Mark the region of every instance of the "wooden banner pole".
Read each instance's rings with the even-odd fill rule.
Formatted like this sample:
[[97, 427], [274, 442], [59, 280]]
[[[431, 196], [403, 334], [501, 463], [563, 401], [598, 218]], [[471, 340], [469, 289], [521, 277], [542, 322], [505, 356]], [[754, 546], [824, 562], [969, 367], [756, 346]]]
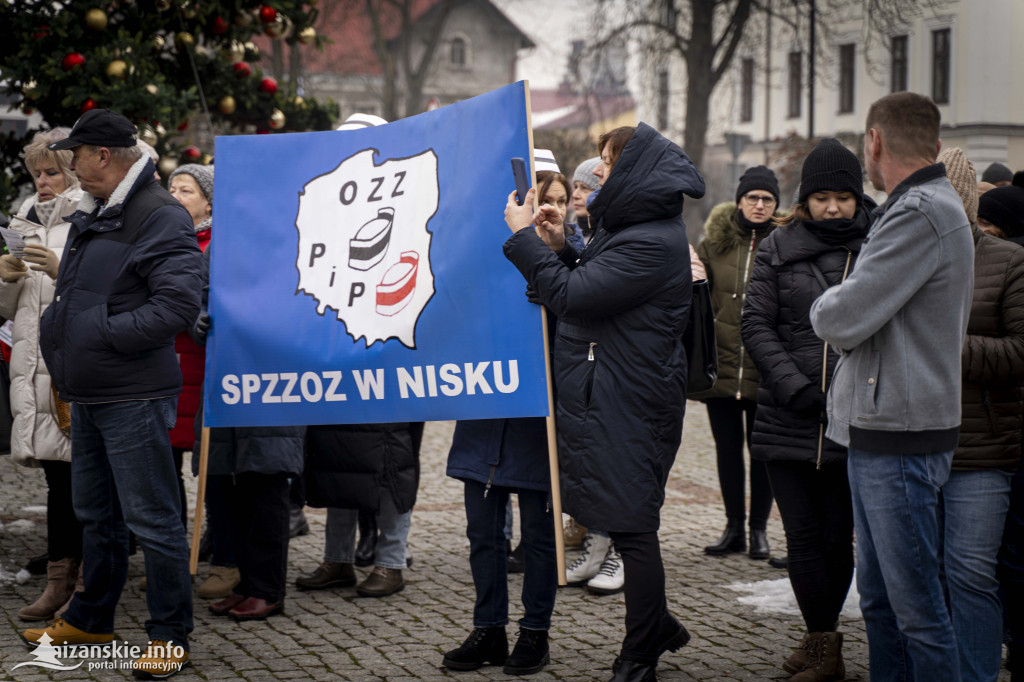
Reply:
[[207, 477], [207, 469], [210, 434], [210, 428], [204, 425], [201, 430], [201, 441], [199, 467], [198, 484], [194, 524], [190, 556], [190, 573], [196, 576], [198, 569], [198, 558], [202, 532], [202, 525]]

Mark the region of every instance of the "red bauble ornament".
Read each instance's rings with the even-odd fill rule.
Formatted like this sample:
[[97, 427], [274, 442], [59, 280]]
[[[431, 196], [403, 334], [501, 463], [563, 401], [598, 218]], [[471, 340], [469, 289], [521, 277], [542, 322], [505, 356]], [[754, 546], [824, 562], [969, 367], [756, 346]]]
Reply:
[[91, 97], [81, 104], [80, 111], [83, 113], [93, 109], [97, 107], [96, 103]]
[[34, 35], [34, 39], [39, 40], [45, 38], [49, 36], [50, 27], [47, 25], [40, 25]]
[[196, 161], [201, 158], [201, 152], [197, 146], [191, 145], [182, 149], [181, 156], [184, 158]]
[[264, 129], [260, 128], [256, 130], [256, 134], [260, 135], [269, 134], [272, 132], [268, 129]]
[[62, 63], [63, 69], [69, 71], [85, 63], [86, 59], [81, 53], [76, 52], [74, 53], [70, 53], [63, 58]]
[[177, 130], [179, 131], [183, 131], [187, 129], [189, 124], [188, 120], [186, 120], [177, 126]]
[[213, 21], [212, 29], [213, 33], [218, 35], [222, 34], [226, 32], [229, 26], [228, 22], [222, 17], [218, 16]]
[[262, 93], [273, 95], [277, 92], [278, 86], [276, 80], [271, 77], [265, 77], [259, 82], [258, 90]]
[[277, 10], [269, 6], [264, 5], [260, 8], [259, 13], [260, 20], [265, 24], [273, 23], [277, 17]]
[[236, 76], [240, 78], [247, 77], [250, 75], [251, 71], [250, 66], [245, 62], [236, 62], [233, 66], [233, 70]]

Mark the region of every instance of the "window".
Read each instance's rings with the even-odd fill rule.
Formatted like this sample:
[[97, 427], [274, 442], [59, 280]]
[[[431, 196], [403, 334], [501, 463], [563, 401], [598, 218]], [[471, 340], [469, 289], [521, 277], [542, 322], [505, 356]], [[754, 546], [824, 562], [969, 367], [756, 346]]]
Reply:
[[852, 113], [854, 109], [854, 72], [855, 44], [843, 44], [839, 48], [839, 113]]
[[452, 66], [459, 67], [465, 67], [467, 59], [467, 44], [465, 39], [457, 37], [450, 40], [450, 62]]
[[800, 117], [801, 113], [802, 95], [802, 54], [799, 52], [790, 52], [788, 58], [788, 118], [795, 118]]
[[753, 118], [754, 66], [754, 59], [747, 58], [742, 60], [741, 71], [741, 113], [740, 117], [742, 122], [751, 122]]
[[904, 35], [892, 37], [890, 49], [891, 55], [891, 72], [890, 76], [891, 84], [891, 92], [907, 91], [908, 58], [908, 37]]
[[933, 64], [932, 75], [932, 98], [936, 104], [949, 104], [950, 49], [950, 29], [945, 29], [932, 31], [932, 60]]
[[669, 75], [667, 70], [661, 70], [658, 75], [658, 101], [657, 122], [659, 131], [664, 131], [668, 128], [669, 122]]

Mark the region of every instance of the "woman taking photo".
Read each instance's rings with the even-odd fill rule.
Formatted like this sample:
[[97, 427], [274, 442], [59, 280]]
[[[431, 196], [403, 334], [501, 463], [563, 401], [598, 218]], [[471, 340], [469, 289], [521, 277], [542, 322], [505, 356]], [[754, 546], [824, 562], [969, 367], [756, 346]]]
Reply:
[[586, 527], [606, 530], [623, 558], [625, 575], [626, 635], [611, 680], [653, 680], [660, 654], [678, 649], [690, 639], [687, 631], [667, 609], [664, 568], [657, 534], [668, 475], [680, 443], [685, 402], [686, 357], [682, 339], [688, 316], [692, 290], [686, 233], [681, 216], [684, 194], [697, 198], [704, 194], [704, 180], [683, 151], [648, 125], [615, 129], [599, 137], [600, 164], [594, 169], [602, 189], [588, 209], [597, 233], [581, 255], [565, 242], [564, 235], [548, 218], [553, 210], [543, 207], [534, 216], [532, 189], [521, 207], [510, 194], [504, 217], [514, 234], [504, 245], [505, 256], [518, 268], [544, 305], [559, 318], [554, 350], [554, 366], [562, 498], [565, 510]]
[[69, 600], [73, 591], [82, 554], [82, 527], [75, 516], [72, 504], [71, 455], [70, 440], [59, 428], [50, 377], [39, 350], [39, 319], [53, 298], [60, 259], [70, 226], [62, 217], [74, 213], [82, 193], [77, 179], [70, 169], [72, 151], [49, 151], [47, 145], [67, 137], [70, 131], [65, 127], [37, 134], [25, 150], [25, 162], [36, 188], [36, 193], [24, 202], [10, 226], [26, 239], [23, 259], [9, 253], [0, 257], [0, 315], [13, 321], [10, 399], [14, 419], [11, 447], [13, 457], [19, 464], [43, 467], [47, 484], [47, 586], [37, 601], [17, 613], [23, 621], [48, 620]]
[[838, 357], [836, 350], [816, 337], [809, 319], [811, 304], [829, 287], [839, 285], [852, 270], [871, 221], [864, 204], [862, 170], [856, 156], [834, 138], [823, 139], [804, 161], [798, 201], [789, 216], [777, 220], [779, 226], [765, 241], [757, 254], [743, 312], [742, 339], [761, 376], [751, 445], [751, 457], [765, 463], [786, 533], [789, 577], [808, 630], [793, 654], [782, 665], [795, 682], [820, 682], [843, 679], [845, 673], [841, 653], [842, 635], [835, 629], [853, 577], [853, 519], [846, 465], [846, 449], [824, 438], [826, 395]]
[[[473, 670], [485, 665], [503, 665], [505, 675], [525, 675], [540, 672], [549, 661], [548, 633], [558, 584], [553, 517], [549, 506], [550, 488], [546, 427], [544, 418], [465, 420], [457, 424], [448, 460], [447, 475], [464, 481], [470, 561], [476, 595], [473, 617], [474, 630], [460, 647], [446, 653], [442, 665], [452, 670]], [[518, 497], [525, 565], [522, 593], [523, 614], [517, 643], [509, 656], [505, 626], [508, 622], [508, 597], [505, 522], [509, 496], [514, 493]], [[582, 251], [583, 241], [573, 226], [563, 224], [570, 196], [569, 182], [544, 150], [535, 150], [535, 170], [541, 201], [552, 228]], [[524, 207], [532, 219], [533, 189]]]

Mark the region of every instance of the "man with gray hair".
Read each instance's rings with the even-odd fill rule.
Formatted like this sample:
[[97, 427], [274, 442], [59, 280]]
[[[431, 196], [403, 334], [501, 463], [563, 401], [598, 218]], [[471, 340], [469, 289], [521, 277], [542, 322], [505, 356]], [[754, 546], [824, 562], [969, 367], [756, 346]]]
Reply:
[[97, 108], [81, 116], [66, 139], [50, 144], [49, 150], [73, 149], [72, 167], [86, 193], [69, 219], [71, 226], [57, 278], [54, 300], [40, 321], [41, 349], [60, 398], [72, 403], [72, 464], [74, 510], [83, 525], [84, 591], [75, 594], [65, 614], [45, 628], [26, 630], [25, 641], [36, 644], [45, 633], [60, 644], [103, 644], [114, 640], [114, 613], [127, 576], [129, 529], [134, 532], [144, 552], [149, 588], [146, 592], [150, 618], [145, 624], [152, 645], [132, 666], [138, 678], [168, 677], [189, 663], [187, 634], [192, 630], [192, 599], [188, 555], [168, 431], [173, 426], [182, 379], [173, 344], [175, 335], [193, 325], [200, 311], [202, 258], [188, 211], [154, 180], [152, 162], [136, 144], [136, 129], [124, 116]]

